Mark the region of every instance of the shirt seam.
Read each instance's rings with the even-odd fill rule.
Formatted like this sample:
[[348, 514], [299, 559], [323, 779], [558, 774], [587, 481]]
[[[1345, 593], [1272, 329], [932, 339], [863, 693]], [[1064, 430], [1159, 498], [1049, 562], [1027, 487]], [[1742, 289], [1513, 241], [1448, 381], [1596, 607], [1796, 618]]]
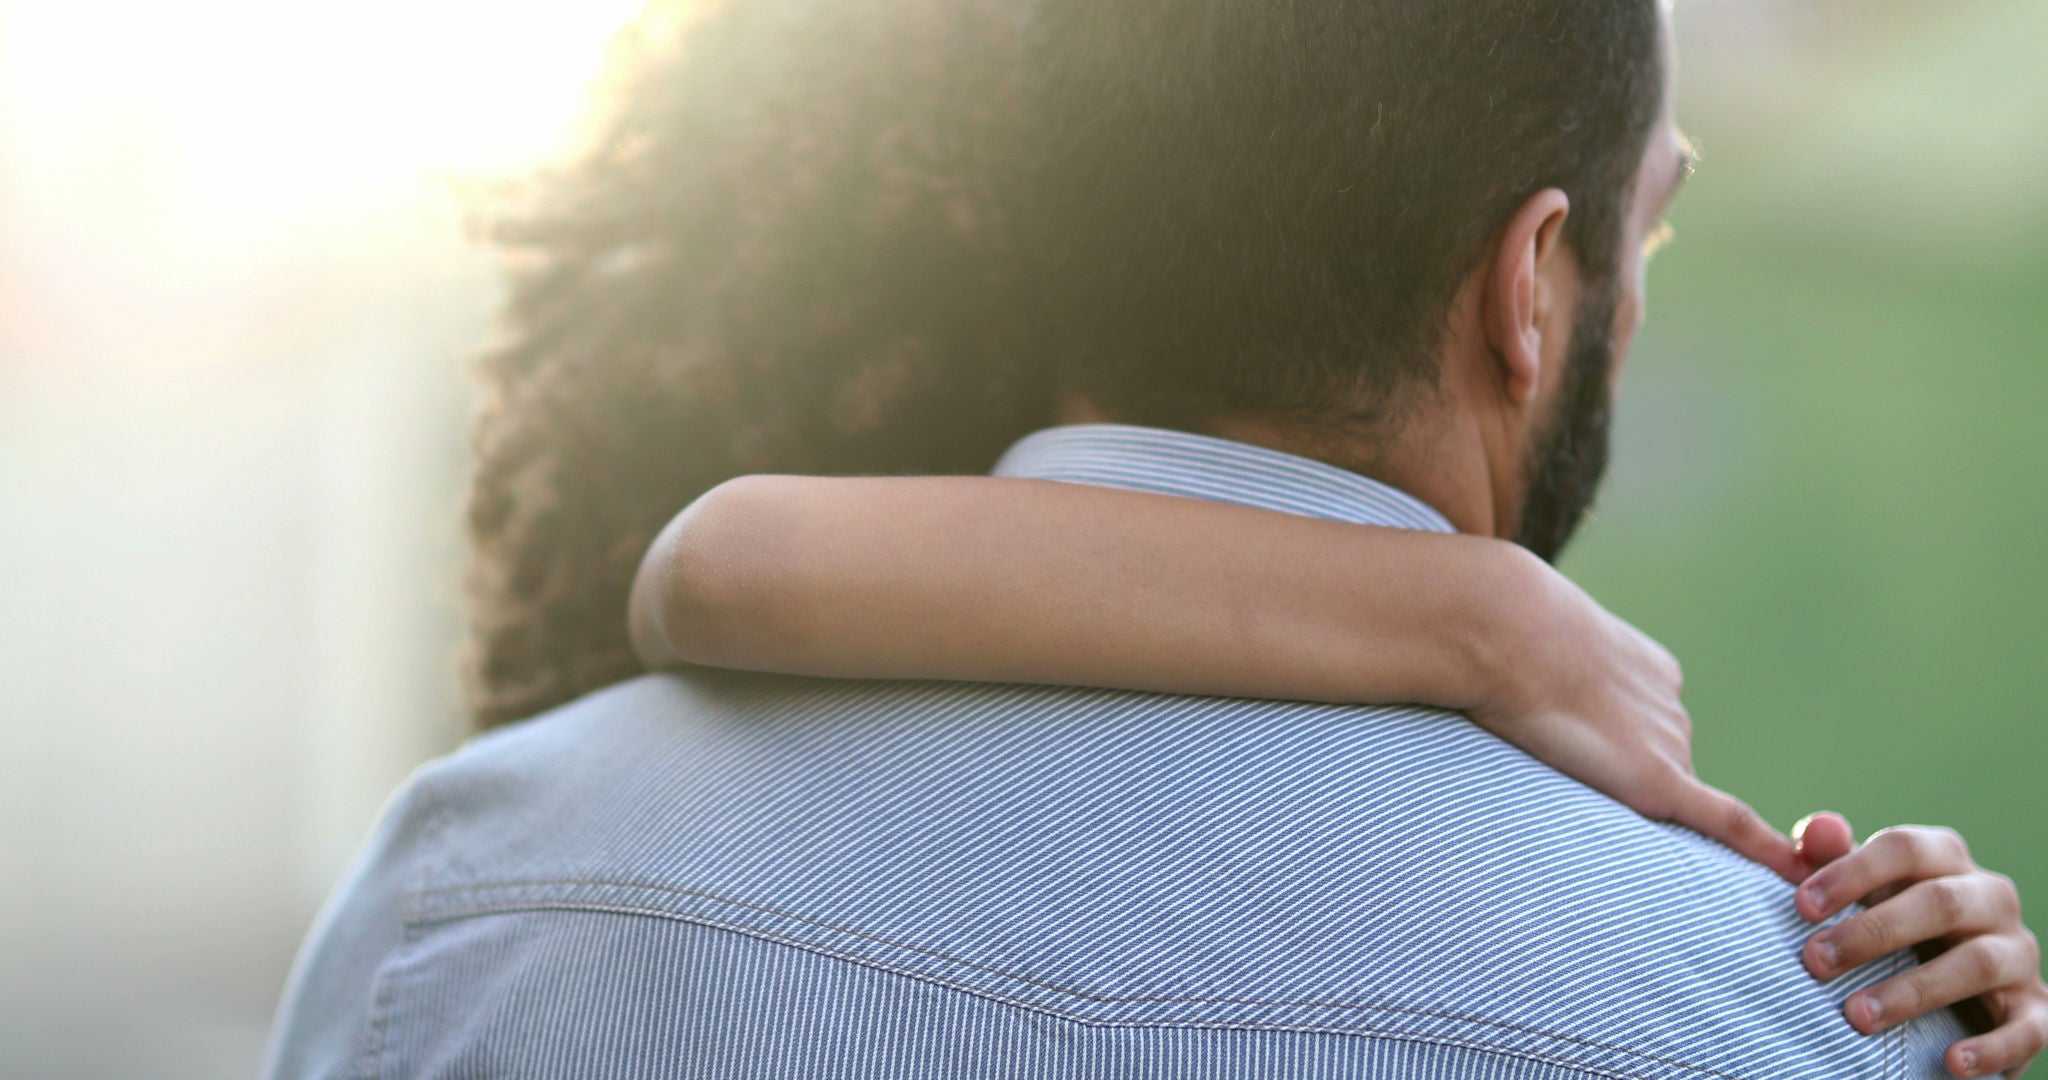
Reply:
[[[449, 910], [422, 921], [452, 921], [481, 916], [542, 911], [561, 911], [663, 919], [773, 943], [925, 983], [970, 996], [1089, 1028], [1267, 1032], [1332, 1035], [1462, 1049], [1615, 1080], [1656, 1080], [1650, 1074], [1631, 1072], [1470, 1038], [1418, 1034], [1363, 1025], [1183, 1020], [1125, 1020], [1092, 1018], [843, 949], [721, 920], [713, 916], [634, 906], [562, 902], [531, 902]], [[1718, 1080], [1748, 1080], [1739, 1075], [1599, 1043], [1491, 1021], [1473, 1021], [1645, 1059], [1651, 1063]], [[1472, 1019], [1452, 1014], [1426, 1014], [1458, 1019]], [[1100, 999], [1172, 1001], [1176, 999]]]
[[[402, 941], [387, 957], [373, 981], [373, 999], [358, 1052], [355, 1075], [365, 1080], [371, 1080], [382, 1075], [390, 1042], [390, 1029], [403, 972], [398, 960], [418, 945], [422, 935], [422, 924], [408, 916], [403, 919]], [[426, 818], [421, 833], [419, 863], [410, 876], [412, 880], [408, 892], [411, 898], [427, 895], [432, 873], [432, 853], [448, 825], [444, 806], [433, 794], [431, 783], [423, 779], [414, 787]]]
[[[420, 896], [514, 888], [576, 886], [639, 889], [718, 902], [919, 954], [1090, 1003], [1106, 1005], [1201, 1005], [1287, 1007], [1383, 1012], [1474, 1024], [1639, 1059], [1646, 1063], [1722, 1080], [1744, 1080], [1738, 1074], [1580, 1037], [1467, 1014], [1399, 1006], [1321, 1001], [1147, 996], [1110, 996], [1074, 989], [950, 955], [931, 948], [904, 943], [754, 903], [676, 887], [590, 879], [559, 879], [546, 881], [504, 882], [432, 890]], [[519, 900], [415, 911], [408, 915], [408, 923], [419, 924], [526, 910], [578, 910], [664, 918], [710, 926], [775, 941], [953, 987], [967, 993], [999, 1000], [1091, 1026], [1167, 1026], [1284, 1029], [1281, 1025], [1234, 1025], [1195, 1021], [1112, 1021], [1085, 1017], [1048, 1005], [1041, 1005], [851, 951], [730, 922], [711, 915], [630, 904], [559, 900]], [[1309, 1025], [1325, 1032], [1368, 1031], [1378, 1036], [1432, 1043], [1443, 1039], [1368, 1028]], [[1561, 1058], [1554, 1061], [1603, 1075], [1640, 1080], [1640, 1074], [1618, 1072]]]

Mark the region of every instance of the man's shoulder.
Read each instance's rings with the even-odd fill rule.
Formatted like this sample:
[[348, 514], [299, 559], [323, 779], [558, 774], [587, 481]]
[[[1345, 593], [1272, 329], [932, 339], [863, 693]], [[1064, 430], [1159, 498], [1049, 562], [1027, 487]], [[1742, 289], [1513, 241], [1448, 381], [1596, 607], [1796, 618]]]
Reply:
[[1804, 933], [1783, 884], [1704, 838], [1642, 819], [1448, 712], [1179, 697], [1065, 688], [828, 681], [711, 675], [638, 679], [477, 741], [415, 782], [423, 832], [407, 911], [422, 924], [525, 911], [652, 916], [883, 970], [1093, 1026], [1211, 1026], [1435, 1040], [1627, 1075], [1750, 1075], [1760, 1060], [1778, 1075], [1842, 1075], [1844, 1061], [1878, 1061], [1884, 1050], [1851, 1032], [1834, 1010], [1853, 986], [1885, 975], [1876, 969], [1826, 987], [1809, 980], [1795, 958]]

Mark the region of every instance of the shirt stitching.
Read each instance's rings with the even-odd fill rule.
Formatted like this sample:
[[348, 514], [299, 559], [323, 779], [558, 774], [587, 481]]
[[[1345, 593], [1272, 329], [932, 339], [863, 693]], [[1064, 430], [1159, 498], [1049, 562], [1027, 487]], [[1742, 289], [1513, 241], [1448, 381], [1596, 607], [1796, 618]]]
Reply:
[[[359, 1051], [358, 1075], [368, 1080], [382, 1075], [390, 1041], [390, 1028], [403, 971], [398, 961], [417, 945], [422, 935], [419, 924], [407, 918], [403, 941], [384, 962], [377, 974], [372, 1005]], [[423, 854], [431, 852], [448, 827], [446, 810], [434, 795], [431, 783], [422, 781], [415, 787], [425, 818], [420, 841]], [[425, 895], [425, 885], [431, 878], [432, 859], [423, 857], [413, 874], [412, 896]]]
[[[436, 914], [429, 921], [450, 921], [479, 916], [537, 911], [569, 911], [659, 918], [734, 933], [842, 960], [1087, 1027], [1114, 1029], [1152, 1029], [1272, 1032], [1343, 1035], [1469, 1049], [1618, 1080], [1651, 1080], [1645, 1075], [1470, 1038], [1447, 1035], [1423, 1035], [1361, 1024], [1352, 1025], [1174, 1020], [1109, 1020], [1087, 1017], [865, 955], [699, 914], [633, 906], [562, 902], [529, 902], [495, 906], [454, 909]], [[1634, 1057], [1719, 1080], [1746, 1080], [1740, 1076], [1686, 1062], [1512, 1024], [1423, 1010], [1384, 1008], [1388, 1011], [1462, 1020], [1551, 1038]], [[1166, 1002], [1239, 1004], [1229, 999], [1095, 999], [1107, 1002]], [[1320, 1005], [1325, 1003], [1250, 1001], [1242, 1004]], [[1363, 1006], [1328, 1005], [1335, 1008], [1367, 1008]]]
[[[950, 955], [927, 947], [907, 944], [773, 908], [699, 891], [664, 886], [581, 879], [548, 881], [508, 882], [433, 890], [429, 895], [565, 885], [640, 889], [716, 901], [957, 964], [1084, 1001], [1100, 1004], [1228, 1005], [1372, 1010], [1420, 1017], [1458, 1021], [1524, 1033], [1627, 1056], [1727, 1080], [1741, 1080], [1735, 1075], [1681, 1060], [1524, 1025], [1453, 1012], [1366, 1003], [1216, 997], [1208, 998], [1153, 996], [1114, 997], [1077, 990]], [[724, 927], [748, 934], [753, 930], [707, 916], [625, 904], [613, 905], [580, 901], [513, 901], [416, 912], [409, 918], [416, 922], [442, 921], [478, 915], [530, 910], [584, 910], [649, 915]], [[855, 954], [789, 939], [791, 943], [851, 959], [862, 959]], [[1111, 1023], [1094, 1021], [1039, 1006], [1044, 1011], [1086, 1023]], [[887, 961], [863, 959], [883, 967]], [[923, 975], [937, 982], [942, 977]], [[1211, 1026], [1189, 1021], [1190, 1026]], [[993, 990], [985, 996], [1000, 997]]]

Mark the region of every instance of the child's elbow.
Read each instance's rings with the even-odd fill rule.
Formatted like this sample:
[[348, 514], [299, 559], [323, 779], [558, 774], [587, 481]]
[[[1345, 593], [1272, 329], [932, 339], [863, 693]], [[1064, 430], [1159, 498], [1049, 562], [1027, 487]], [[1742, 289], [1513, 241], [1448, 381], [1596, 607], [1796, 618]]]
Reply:
[[747, 668], [755, 665], [762, 638], [774, 636], [776, 606], [771, 595], [777, 538], [784, 532], [776, 520], [779, 512], [778, 477], [750, 476], [726, 481], [699, 497], [663, 531], [641, 573], [656, 572], [653, 629], [676, 661], [706, 666]]

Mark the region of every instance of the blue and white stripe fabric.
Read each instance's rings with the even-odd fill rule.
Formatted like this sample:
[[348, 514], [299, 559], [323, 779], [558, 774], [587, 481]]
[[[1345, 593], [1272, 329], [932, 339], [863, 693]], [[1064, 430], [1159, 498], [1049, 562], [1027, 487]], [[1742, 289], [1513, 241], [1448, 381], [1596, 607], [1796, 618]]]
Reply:
[[[1895, 956], [1828, 985], [1812, 981], [1796, 960], [1806, 934], [1783, 883], [1708, 840], [1635, 815], [1450, 713], [1023, 686], [837, 681], [709, 673], [640, 678], [475, 741], [408, 782], [312, 934], [285, 1001], [269, 1073], [275, 1077], [655, 1077], [1688, 1078], [1938, 1077], [1940, 1051], [1961, 1029], [1945, 1015], [1865, 1038], [1840, 1018], [1842, 999], [1911, 963]], [[1389, 487], [1301, 458], [1192, 435], [1091, 425], [1043, 432], [1018, 445], [1002, 472], [1226, 500], [1339, 520], [1447, 531], [1441, 515]]]

